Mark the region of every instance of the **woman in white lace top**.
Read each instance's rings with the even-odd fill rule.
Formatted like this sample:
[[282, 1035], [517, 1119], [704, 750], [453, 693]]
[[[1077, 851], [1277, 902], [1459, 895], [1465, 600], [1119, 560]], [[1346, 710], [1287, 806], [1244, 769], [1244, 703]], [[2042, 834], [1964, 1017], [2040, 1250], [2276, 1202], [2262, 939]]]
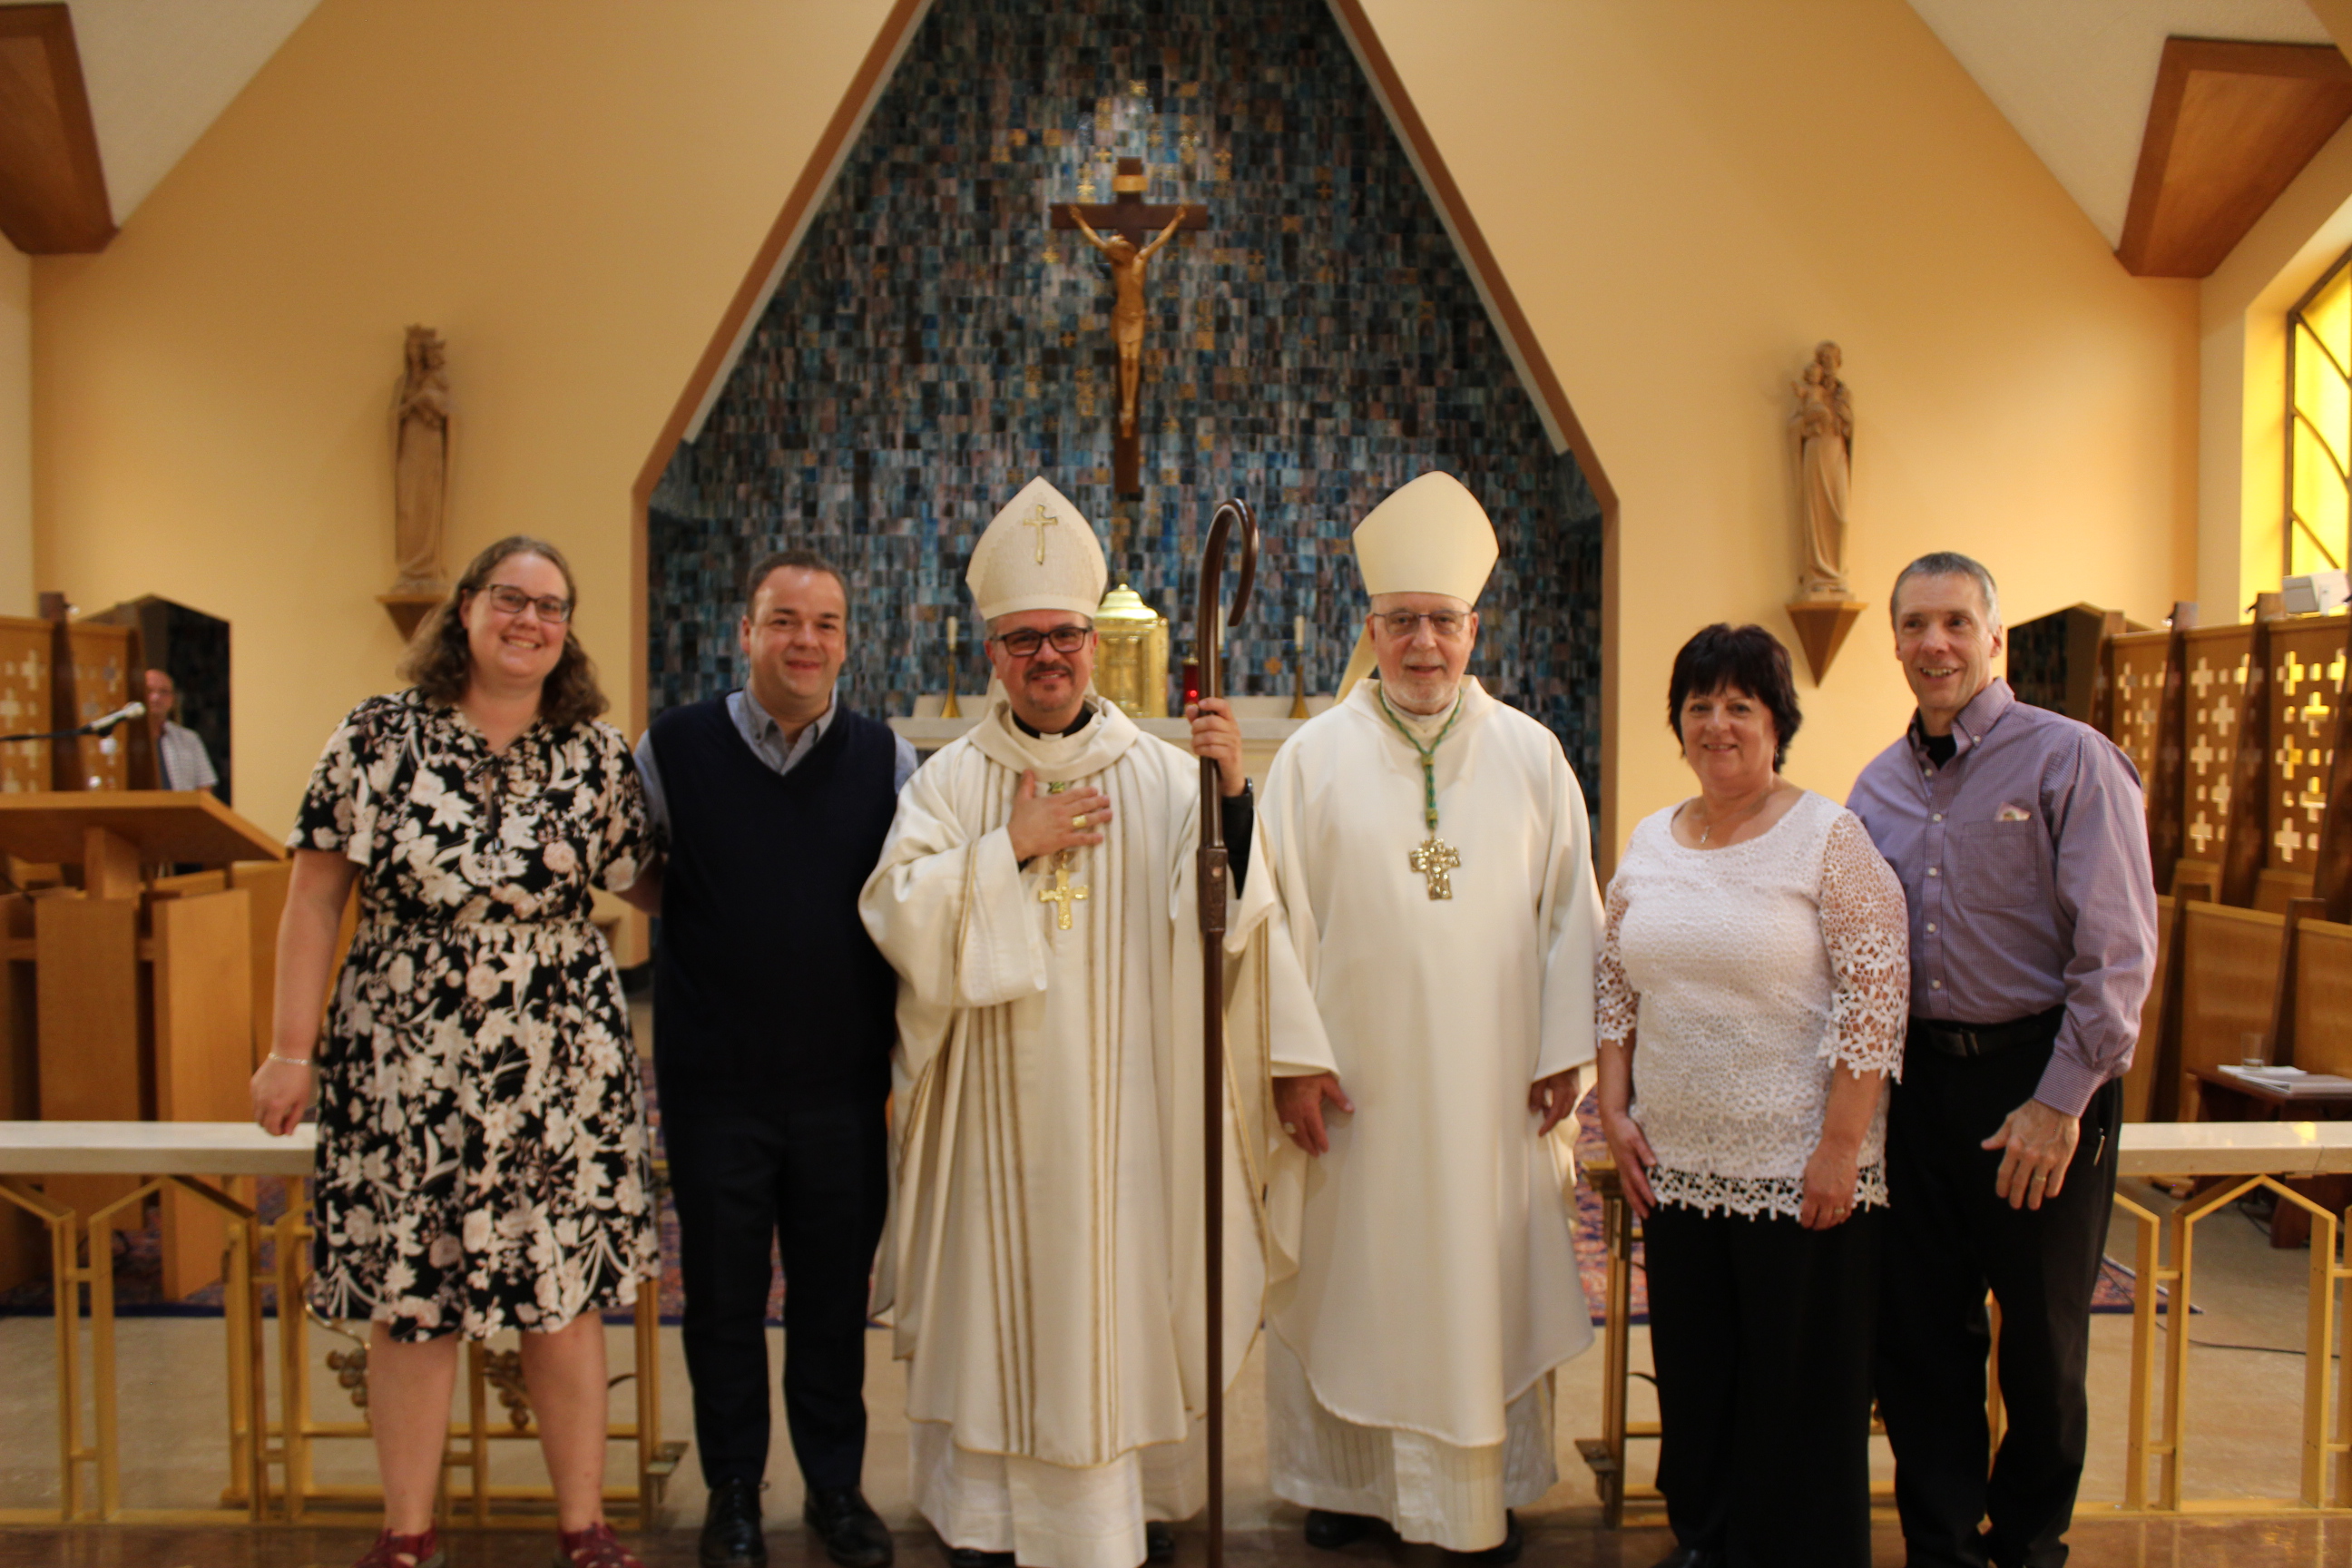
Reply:
[[1675, 660], [1668, 713], [1700, 794], [1639, 824], [1611, 887], [1597, 981], [1601, 1121], [1630, 1203], [1643, 1223], [1652, 1343], [1663, 1429], [1659, 1477], [1679, 1546], [1659, 1568], [1801, 1562], [1822, 1568], [1869, 1563], [1867, 1444], [1879, 1226], [1885, 1206], [1884, 1085], [1899, 1071], [1909, 1002], [1906, 906], [1899, 884], [1855, 816], [1831, 800], [1782, 781], [1778, 770], [1801, 721], [1785, 648], [1762, 627], [1715, 625], [1694, 636]]

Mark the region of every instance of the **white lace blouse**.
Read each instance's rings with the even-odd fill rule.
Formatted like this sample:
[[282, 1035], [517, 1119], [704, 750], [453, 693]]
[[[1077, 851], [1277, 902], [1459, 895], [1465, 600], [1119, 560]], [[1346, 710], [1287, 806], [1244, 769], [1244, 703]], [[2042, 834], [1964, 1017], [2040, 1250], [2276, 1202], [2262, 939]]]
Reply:
[[[1804, 1168], [1821, 1133], [1833, 1068], [1899, 1075], [1908, 1009], [1907, 918], [1901, 886], [1856, 816], [1825, 797], [1808, 791], [1769, 831], [1725, 849], [1688, 849], [1672, 837], [1673, 807], [1647, 817], [1635, 829], [1611, 888], [1597, 978], [1598, 1033], [1604, 1043], [1633, 1042], [1634, 1115], [1657, 1162], [1649, 1180], [1659, 1202], [1747, 1215], [1800, 1214]], [[1883, 1097], [1862, 1144], [1856, 1203], [1885, 1204]]]

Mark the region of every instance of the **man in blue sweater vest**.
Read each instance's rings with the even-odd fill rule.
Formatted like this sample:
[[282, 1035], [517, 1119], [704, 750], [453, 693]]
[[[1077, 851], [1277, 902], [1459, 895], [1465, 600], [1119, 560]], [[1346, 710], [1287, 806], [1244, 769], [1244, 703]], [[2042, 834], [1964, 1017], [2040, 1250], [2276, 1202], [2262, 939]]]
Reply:
[[656, 1058], [663, 1134], [678, 1218], [685, 1310], [682, 1337], [693, 1393], [697, 1443], [711, 1499], [699, 1542], [704, 1568], [752, 1568], [766, 1562], [759, 1501], [771, 1439], [765, 1325], [773, 1245], [785, 1275], [783, 1396], [789, 1432], [806, 1487], [804, 1516], [836, 1564], [875, 1568], [892, 1560], [891, 1537], [860, 1491], [866, 1423], [862, 1390], [869, 1274], [887, 1206], [886, 1101], [889, 1091], [896, 976], [862, 928], [856, 903], [892, 820], [897, 793], [918, 765], [911, 748], [880, 721], [846, 710], [834, 695], [849, 634], [845, 585], [820, 556], [799, 551], [768, 554], [751, 569], [740, 636], [749, 679], [740, 691], [662, 712], [639, 743], [635, 759], [668, 857], [631, 895], [663, 919], [656, 965]]

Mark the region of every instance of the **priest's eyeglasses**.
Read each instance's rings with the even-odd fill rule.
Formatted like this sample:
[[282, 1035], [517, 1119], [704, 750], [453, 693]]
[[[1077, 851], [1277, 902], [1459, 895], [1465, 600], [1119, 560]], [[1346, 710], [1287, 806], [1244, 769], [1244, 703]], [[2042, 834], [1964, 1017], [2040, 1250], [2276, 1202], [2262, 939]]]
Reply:
[[999, 635], [994, 638], [1014, 659], [1034, 657], [1047, 643], [1058, 653], [1074, 653], [1084, 647], [1094, 628], [1089, 626], [1064, 625], [1044, 632], [1028, 628], [1020, 628]]
[[1451, 640], [1461, 636], [1467, 627], [1469, 617], [1465, 613], [1448, 610], [1431, 612], [1417, 612], [1400, 610], [1378, 615], [1374, 617], [1391, 637], [1402, 640], [1413, 637], [1421, 621], [1427, 621], [1433, 634], [1441, 640]]
[[493, 584], [483, 589], [496, 611], [509, 616], [518, 616], [528, 607], [535, 607], [541, 621], [550, 625], [562, 625], [568, 621], [572, 607], [568, 600], [551, 595], [533, 596], [508, 584]]

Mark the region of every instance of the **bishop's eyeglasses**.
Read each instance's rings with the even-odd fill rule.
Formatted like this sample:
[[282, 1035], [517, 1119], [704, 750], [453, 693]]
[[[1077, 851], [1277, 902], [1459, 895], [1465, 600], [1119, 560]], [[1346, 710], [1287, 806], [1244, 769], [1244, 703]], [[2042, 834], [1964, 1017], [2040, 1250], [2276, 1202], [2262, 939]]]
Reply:
[[1377, 619], [1390, 637], [1400, 640], [1412, 637], [1422, 621], [1427, 621], [1433, 634], [1441, 640], [1451, 640], [1461, 636], [1468, 625], [1469, 617], [1465, 613], [1449, 610], [1432, 612], [1417, 612], [1400, 610], [1376, 615]]
[[1083, 647], [1094, 630], [1091, 626], [1064, 625], [1044, 632], [1028, 628], [1020, 628], [996, 636], [994, 639], [1014, 658], [1024, 658], [1034, 656], [1047, 643], [1058, 653], [1075, 653]]

